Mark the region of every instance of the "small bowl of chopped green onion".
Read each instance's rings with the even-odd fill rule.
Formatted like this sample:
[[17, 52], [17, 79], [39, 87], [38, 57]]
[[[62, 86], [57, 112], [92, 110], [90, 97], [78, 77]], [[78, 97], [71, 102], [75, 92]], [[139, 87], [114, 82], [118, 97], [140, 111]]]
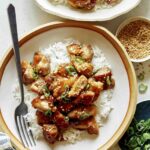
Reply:
[[122, 138], [119, 142], [119, 146], [120, 146], [122, 150], [150, 150], [150, 100], [149, 100], [142, 102], [137, 105], [137, 107], [135, 115], [133, 120], [128, 129]]

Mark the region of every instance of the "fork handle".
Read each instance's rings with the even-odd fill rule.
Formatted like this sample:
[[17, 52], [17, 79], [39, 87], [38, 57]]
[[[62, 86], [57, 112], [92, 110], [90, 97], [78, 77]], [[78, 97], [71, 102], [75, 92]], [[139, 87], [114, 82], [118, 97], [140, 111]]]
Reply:
[[21, 91], [21, 102], [24, 102], [24, 92], [22, 78], [22, 73], [20, 59], [19, 45], [18, 40], [17, 26], [16, 19], [15, 7], [14, 7], [11, 3], [8, 7], [7, 11], [9, 20], [9, 23], [11, 31], [12, 40], [13, 44], [13, 48], [14, 52], [16, 65], [18, 77], [20, 89]]

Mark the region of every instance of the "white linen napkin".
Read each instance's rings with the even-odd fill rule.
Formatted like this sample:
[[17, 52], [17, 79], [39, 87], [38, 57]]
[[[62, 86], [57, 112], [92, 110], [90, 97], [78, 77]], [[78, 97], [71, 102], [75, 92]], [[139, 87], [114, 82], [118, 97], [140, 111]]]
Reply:
[[12, 146], [10, 140], [10, 138], [4, 133], [0, 132], [0, 150], [15, 150]]

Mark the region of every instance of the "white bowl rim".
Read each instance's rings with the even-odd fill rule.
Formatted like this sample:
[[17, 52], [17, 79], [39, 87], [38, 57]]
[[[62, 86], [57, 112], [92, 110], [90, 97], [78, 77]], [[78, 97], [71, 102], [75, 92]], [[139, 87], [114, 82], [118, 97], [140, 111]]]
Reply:
[[[142, 16], [134, 16], [136, 17], [131, 17], [123, 21], [119, 26], [116, 31], [116, 35], [115, 33], [116, 37], [117, 37], [119, 33], [125, 26], [131, 22], [133, 22], [137, 20], [141, 20], [149, 23], [150, 25], [150, 19]], [[137, 63], [144, 62], [148, 60], [150, 60], [150, 55], [146, 57], [141, 59], [134, 59], [130, 58], [131, 61]]]
[[62, 18], [73, 20], [78, 21], [91, 21], [89, 22], [98, 21], [106, 21], [111, 20], [120, 16], [127, 13], [131, 10], [135, 8], [137, 6], [138, 6], [141, 1], [142, 0], [136, 0], [138, 1], [134, 4], [136, 5], [134, 5], [128, 9], [126, 9], [117, 14], [110, 17], [102, 18], [104, 19], [100, 18], [102, 19], [97, 18], [93, 19], [93, 18], [84, 19], [84, 18], [77, 17], [67, 16], [62, 14], [58, 12], [56, 12], [52, 10], [47, 9], [41, 6], [38, 2], [38, 0], [35, 0], [36, 4], [44, 11], [46, 12]]

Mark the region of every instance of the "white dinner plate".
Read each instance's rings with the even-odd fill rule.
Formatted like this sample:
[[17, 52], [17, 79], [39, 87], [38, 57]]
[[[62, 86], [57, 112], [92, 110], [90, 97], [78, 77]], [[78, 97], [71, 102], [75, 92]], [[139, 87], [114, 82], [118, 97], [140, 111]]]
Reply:
[[[47, 48], [51, 44], [55, 42], [60, 41], [64, 39], [72, 37], [82, 42], [90, 43], [95, 45], [100, 48], [111, 65], [114, 78], [115, 78], [116, 84], [111, 102], [112, 107], [114, 108], [109, 117], [104, 126], [100, 128], [100, 133], [98, 137], [94, 138], [87, 138], [78, 142], [74, 144], [65, 144], [60, 142], [59, 144], [55, 144], [54, 149], [57, 150], [84, 150], [82, 149], [91, 150], [95, 150], [99, 148], [103, 150], [109, 148], [115, 144], [121, 137], [126, 130], [131, 121], [135, 111], [136, 102], [137, 94], [137, 90], [136, 79], [133, 67], [129, 59], [127, 54], [122, 46], [118, 40], [108, 31], [104, 28], [76, 22], [58, 22], [44, 25], [34, 30], [22, 38], [20, 41], [21, 59], [24, 60], [31, 60], [35, 51], [36, 51], [40, 48]], [[18, 104], [18, 101], [15, 101], [13, 97], [12, 88], [16, 82], [17, 76], [14, 57], [11, 49], [10, 48], [0, 63], [0, 79], [1, 83], [0, 90], [0, 107], [1, 111], [0, 116], [0, 123], [3, 130], [11, 137], [12, 141], [16, 147], [20, 150], [24, 150], [22, 146], [18, 140], [19, 138], [16, 127], [14, 117], [14, 111]], [[43, 140], [38, 140], [36, 147], [30, 149], [32, 150], [51, 150], [51, 146]]]
[[100, 9], [99, 9], [95, 11], [82, 11], [78, 9], [74, 9], [70, 7], [67, 6], [69, 5], [65, 5], [59, 4], [61, 5], [55, 5], [50, 2], [50, 0], [35, 0], [39, 7], [43, 10], [51, 14], [64, 18], [73, 20], [84, 21], [103, 21], [110, 20], [128, 12], [137, 6], [141, 1], [142, 0], [123, 0], [118, 4], [110, 8]]

